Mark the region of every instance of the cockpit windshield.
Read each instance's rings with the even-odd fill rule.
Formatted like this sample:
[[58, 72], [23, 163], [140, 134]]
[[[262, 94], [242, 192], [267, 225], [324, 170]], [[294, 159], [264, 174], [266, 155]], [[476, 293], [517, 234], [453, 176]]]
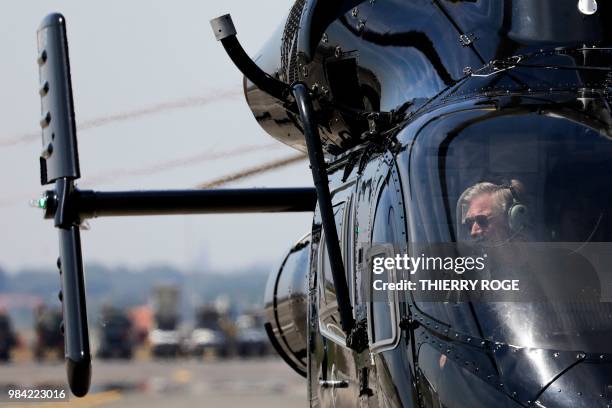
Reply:
[[490, 116], [483, 120], [465, 112], [460, 119], [437, 121], [425, 127], [416, 135], [409, 154], [410, 198], [407, 202], [412, 253], [429, 255], [424, 248], [452, 249], [456, 256], [461, 256], [463, 244], [488, 259], [479, 277], [483, 279], [521, 279], [521, 292], [515, 296], [478, 298], [449, 296], [435, 301], [416, 300], [417, 307], [424, 313], [465, 333], [497, 342], [524, 347], [566, 350], [612, 351], [612, 149], [612, 139], [590, 127], [558, 117], [529, 113], [518, 116]]

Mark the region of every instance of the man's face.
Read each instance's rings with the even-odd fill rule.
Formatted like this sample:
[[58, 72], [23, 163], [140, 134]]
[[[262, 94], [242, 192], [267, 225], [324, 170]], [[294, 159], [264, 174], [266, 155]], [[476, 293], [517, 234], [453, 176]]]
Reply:
[[465, 224], [470, 230], [470, 235], [472, 239], [480, 241], [499, 242], [507, 239], [509, 232], [505, 221], [505, 217], [502, 210], [496, 203], [492, 193], [483, 193], [473, 198], [470, 203], [465, 218]]

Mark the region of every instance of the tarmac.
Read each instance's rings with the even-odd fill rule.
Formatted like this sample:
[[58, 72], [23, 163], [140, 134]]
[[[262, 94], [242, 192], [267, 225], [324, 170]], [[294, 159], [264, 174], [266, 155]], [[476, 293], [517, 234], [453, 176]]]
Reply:
[[66, 387], [66, 374], [62, 361], [46, 361], [39, 363], [32, 361], [17, 361], [0, 366], [0, 407], [40, 407], [44, 408], [67, 407], [145, 407], [149, 408], [166, 407], [218, 407], [227, 408], [236, 407], [265, 408], [307, 406], [306, 391], [307, 381], [294, 372], [278, 357], [224, 360], [215, 358], [193, 359], [182, 358], [163, 360], [155, 360], [140, 358], [128, 361], [117, 360], [113, 361], [94, 360], [92, 382], [89, 394], [82, 399], [70, 395], [68, 401], [46, 401], [22, 402], [8, 399], [8, 389], [43, 388], [47, 386], [57, 386]]

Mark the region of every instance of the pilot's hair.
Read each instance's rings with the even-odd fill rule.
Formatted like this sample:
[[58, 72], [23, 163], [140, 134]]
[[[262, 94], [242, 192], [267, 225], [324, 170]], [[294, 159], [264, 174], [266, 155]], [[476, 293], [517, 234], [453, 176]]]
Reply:
[[509, 184], [496, 184], [489, 182], [480, 182], [466, 189], [462, 195], [461, 195], [459, 203], [462, 208], [461, 215], [461, 220], [463, 221], [467, 212], [467, 208], [473, 199], [483, 194], [492, 194], [497, 207], [501, 214], [507, 215], [508, 211], [513, 204], [515, 200], [519, 201], [523, 201], [522, 197], [524, 194], [524, 186], [519, 180], [511, 180]]

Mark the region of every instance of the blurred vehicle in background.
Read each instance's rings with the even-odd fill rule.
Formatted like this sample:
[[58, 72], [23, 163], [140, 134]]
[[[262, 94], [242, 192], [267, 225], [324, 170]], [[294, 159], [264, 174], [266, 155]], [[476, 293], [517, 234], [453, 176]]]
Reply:
[[99, 330], [99, 339], [100, 343], [97, 353], [98, 358], [106, 359], [111, 358], [131, 359], [133, 355], [134, 343], [134, 339], [132, 323], [127, 314], [122, 310], [110, 307], [105, 307], [102, 312], [101, 324]]
[[151, 353], [153, 357], [175, 357], [179, 355], [182, 350], [181, 337], [178, 328], [179, 318], [179, 290], [177, 286], [173, 285], [160, 285], [153, 289], [152, 299], [154, 315], [154, 328], [149, 334], [149, 340], [151, 347]]
[[227, 333], [223, 326], [223, 315], [215, 306], [209, 305], [203, 305], [196, 310], [196, 319], [195, 327], [188, 341], [188, 347], [191, 354], [199, 357], [203, 356], [208, 352], [213, 352], [219, 357], [226, 357], [229, 353], [229, 338]]
[[129, 309], [128, 314], [132, 324], [133, 337], [135, 345], [139, 346], [143, 345], [147, 342], [149, 335], [153, 328], [153, 312], [150, 305], [141, 305]]
[[58, 359], [64, 360], [64, 340], [62, 324], [62, 313], [60, 308], [47, 308], [44, 304], [35, 309], [35, 317], [34, 319], [36, 336], [33, 349], [34, 357], [39, 361], [45, 359], [50, 352]]
[[235, 345], [237, 354], [241, 357], [258, 356], [264, 356], [270, 353], [270, 343], [264, 328], [264, 323], [262, 313], [250, 312], [239, 316], [236, 322], [236, 330]]
[[17, 345], [16, 336], [13, 330], [11, 323], [10, 318], [6, 312], [0, 310], [0, 362], [6, 362], [10, 360], [11, 354], [11, 350]]

